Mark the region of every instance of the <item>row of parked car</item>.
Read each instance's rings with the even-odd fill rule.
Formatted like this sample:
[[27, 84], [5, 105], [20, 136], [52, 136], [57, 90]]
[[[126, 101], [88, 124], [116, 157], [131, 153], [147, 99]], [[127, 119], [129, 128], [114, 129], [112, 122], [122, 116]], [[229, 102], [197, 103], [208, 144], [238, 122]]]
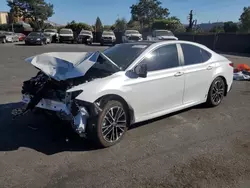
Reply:
[[6, 42], [10, 43], [22, 41], [24, 40], [26, 36], [25, 35], [21, 33], [17, 33], [4, 31], [0, 31], [0, 43], [8, 43]]
[[[66, 42], [75, 43], [75, 42], [85, 44], [92, 44], [93, 40], [93, 35], [92, 31], [88, 30], [83, 30], [79, 33], [77, 37], [76, 37], [71, 29], [63, 28], [58, 33], [57, 29], [46, 29], [42, 32], [32, 32], [27, 36], [21, 33], [5, 32], [0, 32], [0, 42], [2, 41], [3, 43], [10, 42], [25, 41], [25, 44], [41, 44], [39, 45], [48, 44], [54, 42], [58, 42], [62, 43]], [[178, 40], [171, 31], [167, 30], [154, 30], [151, 35], [147, 36], [147, 40]], [[126, 30], [123, 34], [122, 38], [122, 42], [125, 43], [131, 42], [142, 41], [143, 39], [142, 35], [139, 31], [135, 30]], [[114, 45], [116, 42], [116, 37], [113, 31], [103, 31], [101, 37], [100, 41], [100, 45], [110, 44]]]
[[[152, 35], [147, 36], [147, 40], [178, 40], [178, 38], [174, 36], [174, 35], [171, 31], [167, 30], [154, 30], [152, 33]], [[138, 32], [140, 31], [134, 30], [126, 30], [123, 34], [122, 38], [122, 42], [125, 43], [131, 42], [142, 41], [143, 39], [142, 34]], [[116, 42], [116, 37], [113, 31], [103, 31], [103, 32], [101, 36], [100, 45], [109, 44], [115, 44]], [[91, 44], [93, 40], [93, 35], [91, 31], [83, 30], [82, 30], [79, 35], [78, 34], [77, 41], [80, 43]]]

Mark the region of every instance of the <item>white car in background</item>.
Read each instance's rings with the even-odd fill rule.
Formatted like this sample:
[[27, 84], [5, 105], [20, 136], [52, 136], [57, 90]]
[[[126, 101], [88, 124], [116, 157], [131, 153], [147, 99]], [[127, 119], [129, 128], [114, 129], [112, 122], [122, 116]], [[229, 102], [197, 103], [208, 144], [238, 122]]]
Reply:
[[15, 42], [19, 42], [19, 37], [16, 33], [12, 32], [5, 32], [4, 34], [6, 37], [6, 42], [12, 43]]
[[116, 41], [116, 39], [115, 35], [113, 31], [103, 31], [101, 38], [100, 45], [102, 46], [106, 44], [110, 44], [115, 45]]
[[81, 31], [78, 36], [77, 38], [77, 42], [80, 43], [88, 44], [92, 44], [93, 40], [93, 36], [92, 31], [88, 30], [81, 30]]
[[174, 35], [171, 31], [167, 30], [155, 30], [151, 33], [153, 34], [149, 36], [147, 36], [147, 40], [151, 41], [164, 40], [178, 40], [178, 38], [174, 36]]
[[124, 32], [124, 36], [123, 34], [122, 39], [123, 43], [134, 42], [138, 41], [142, 41], [143, 40], [142, 38], [142, 34], [138, 33], [140, 32], [136, 30], [127, 30]]
[[195, 43], [184, 41], [166, 41], [156, 42], [144, 41], [134, 43], [118, 44], [101, 52], [69, 52], [47, 53], [28, 58], [26, 61], [30, 63], [41, 71], [37, 75], [29, 80], [24, 82], [22, 89], [23, 101], [26, 105], [23, 109], [16, 109], [12, 113], [16, 115], [20, 115], [32, 109], [37, 108], [52, 111], [60, 118], [69, 122], [77, 133], [81, 136], [86, 136], [97, 144], [103, 147], [107, 147], [115, 144], [121, 140], [130, 125], [136, 123], [154, 118], [200, 104], [205, 103], [209, 106], [216, 106], [220, 104], [231, 88], [233, 80], [233, 64], [226, 58], [216, 53], [205, 46]]
[[44, 34], [49, 35], [50, 35], [51, 39], [51, 42], [57, 42], [59, 38], [59, 33], [58, 35], [57, 29], [45, 29], [44, 32]]
[[69, 42], [74, 43], [74, 34], [72, 30], [73, 29], [62, 28], [64, 29], [60, 29], [59, 34], [59, 42], [61, 43], [65, 42]]

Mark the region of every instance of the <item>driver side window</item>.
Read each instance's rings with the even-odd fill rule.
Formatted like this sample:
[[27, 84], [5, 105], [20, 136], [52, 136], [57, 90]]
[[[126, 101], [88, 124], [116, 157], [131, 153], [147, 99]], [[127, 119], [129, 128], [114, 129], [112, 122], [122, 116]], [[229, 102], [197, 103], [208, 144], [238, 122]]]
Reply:
[[149, 72], [154, 71], [162, 70], [172, 68], [178, 67], [180, 66], [179, 61], [177, 48], [176, 44], [173, 44], [169, 45], [163, 46], [146, 55], [144, 59], [142, 60], [141, 64], [147, 64], [147, 69]]

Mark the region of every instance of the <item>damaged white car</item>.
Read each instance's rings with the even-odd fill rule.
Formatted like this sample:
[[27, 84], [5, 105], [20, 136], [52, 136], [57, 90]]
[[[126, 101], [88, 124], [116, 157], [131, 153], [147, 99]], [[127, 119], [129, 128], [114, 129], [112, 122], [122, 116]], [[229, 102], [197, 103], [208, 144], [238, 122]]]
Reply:
[[220, 104], [224, 96], [226, 96], [231, 87], [233, 79], [233, 70], [232, 63], [224, 57], [216, 53], [204, 46], [194, 43], [182, 41], [170, 41], [154, 42], [146, 41], [143, 42], [120, 44], [107, 49], [103, 52], [53, 53], [47, 53], [28, 58], [27, 61], [40, 70], [37, 75], [29, 80], [24, 82], [22, 90], [23, 100], [26, 104], [24, 108], [13, 111], [16, 115], [20, 115], [30, 110], [37, 108], [52, 111], [63, 120], [68, 121], [80, 136], [86, 136], [102, 147], [107, 147], [115, 144], [120, 141], [129, 126], [134, 123], [150, 119], [199, 104], [205, 102], [211, 106], [216, 106]]

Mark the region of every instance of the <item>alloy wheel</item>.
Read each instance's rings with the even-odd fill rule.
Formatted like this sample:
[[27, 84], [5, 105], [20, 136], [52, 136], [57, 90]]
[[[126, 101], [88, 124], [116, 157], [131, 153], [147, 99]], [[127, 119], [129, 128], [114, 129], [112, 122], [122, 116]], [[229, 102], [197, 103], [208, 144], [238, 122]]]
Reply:
[[123, 108], [119, 106], [114, 106], [108, 110], [103, 119], [102, 126], [102, 133], [104, 140], [111, 143], [116, 141], [120, 139], [124, 133], [127, 125], [126, 124], [127, 120], [126, 119], [126, 114]]
[[212, 90], [211, 98], [214, 104], [216, 104], [216, 105], [220, 103], [224, 95], [224, 89], [225, 91], [224, 82], [221, 80], [217, 80], [214, 84]]

